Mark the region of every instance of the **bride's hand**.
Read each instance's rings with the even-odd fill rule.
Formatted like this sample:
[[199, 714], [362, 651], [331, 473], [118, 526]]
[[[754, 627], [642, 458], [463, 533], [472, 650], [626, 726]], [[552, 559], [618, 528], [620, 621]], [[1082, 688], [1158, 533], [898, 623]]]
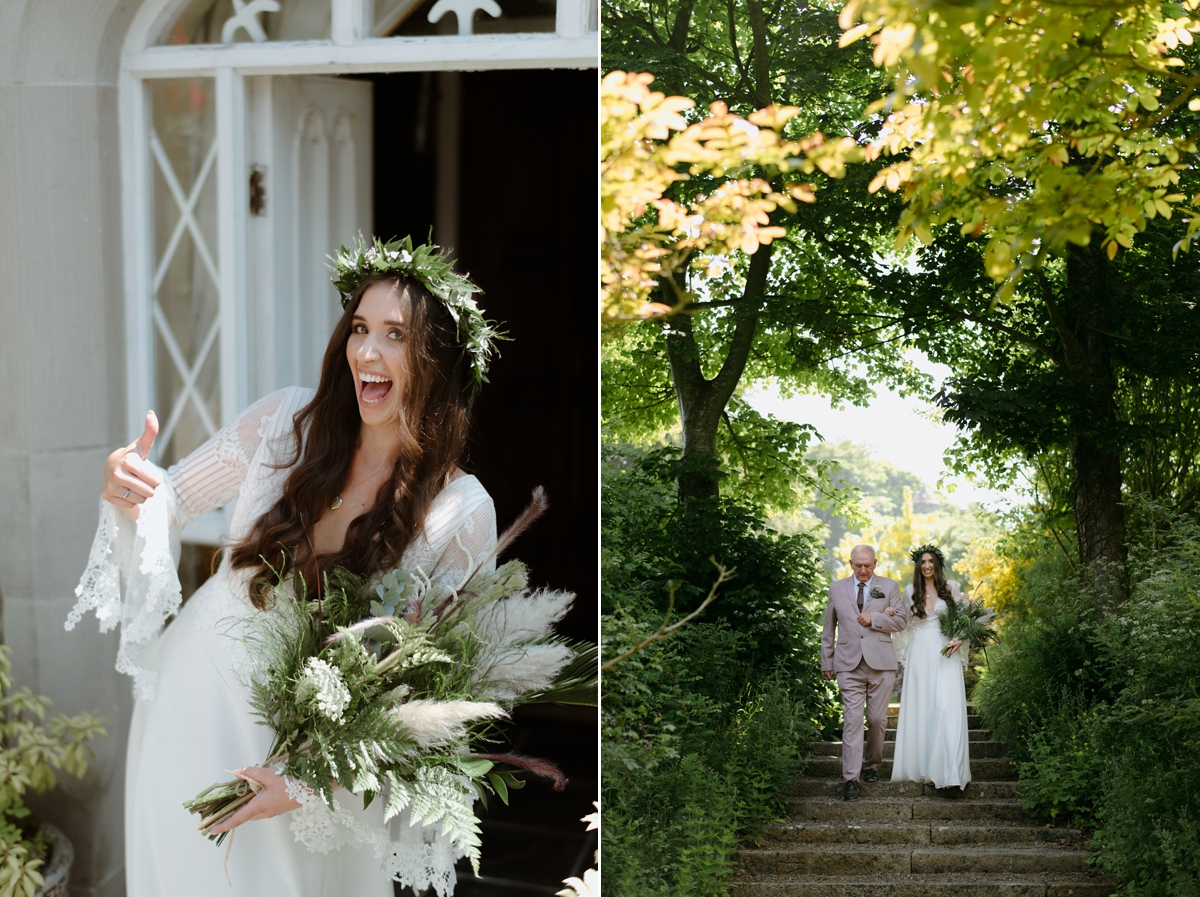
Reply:
[[259, 783], [263, 788], [230, 818], [212, 827], [208, 832], [214, 835], [231, 830], [248, 821], [271, 818], [298, 808], [300, 804], [288, 795], [286, 782], [275, 770], [262, 767], [248, 767], [235, 771], [236, 776]]
[[947, 645], [950, 649], [947, 656], [952, 656], [958, 649], [962, 643], [960, 640], [955, 640], [948, 643]]
[[884, 609], [883, 613], [889, 616], [893, 616], [897, 613], [893, 606], [889, 605]]
[[156, 470], [145, 462], [158, 432], [158, 421], [153, 411], [148, 411], [144, 432], [132, 443], [113, 452], [104, 463], [102, 497], [121, 510], [128, 519], [136, 522], [140, 510], [139, 506], [154, 494], [155, 489], [162, 483], [162, 477]]

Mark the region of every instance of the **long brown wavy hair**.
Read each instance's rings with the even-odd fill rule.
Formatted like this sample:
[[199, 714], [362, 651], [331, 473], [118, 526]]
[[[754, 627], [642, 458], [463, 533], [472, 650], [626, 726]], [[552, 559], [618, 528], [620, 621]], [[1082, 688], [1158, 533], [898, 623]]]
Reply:
[[[921, 571], [921, 560], [919, 557], [914, 566], [913, 584], [912, 610], [917, 617], [922, 619], [926, 617], [926, 600], [924, 576]], [[926, 552], [932, 556], [934, 570], [934, 585], [937, 593], [948, 605], [953, 603], [954, 599], [944, 574], [943, 567], [936, 553]]]
[[[264, 609], [269, 586], [278, 579], [299, 573], [319, 590], [318, 568], [342, 567], [364, 578], [397, 563], [419, 532], [427, 511], [463, 455], [469, 431], [469, 401], [464, 388], [466, 375], [453, 319], [444, 306], [417, 281], [391, 276], [369, 276], [356, 288], [332, 334], [324, 356], [318, 388], [312, 401], [295, 415], [293, 429], [297, 458], [280, 465], [292, 467], [277, 503], [257, 520], [245, 539], [232, 547], [231, 566], [253, 570], [249, 596], [257, 608]], [[360, 434], [361, 420], [346, 348], [356, 310], [367, 287], [384, 280], [397, 284], [409, 318], [403, 336], [407, 345], [405, 382], [396, 384], [402, 391], [397, 426], [401, 441], [390, 479], [379, 488], [373, 507], [349, 524], [341, 551], [316, 558], [312, 535], [313, 527], [344, 488]]]

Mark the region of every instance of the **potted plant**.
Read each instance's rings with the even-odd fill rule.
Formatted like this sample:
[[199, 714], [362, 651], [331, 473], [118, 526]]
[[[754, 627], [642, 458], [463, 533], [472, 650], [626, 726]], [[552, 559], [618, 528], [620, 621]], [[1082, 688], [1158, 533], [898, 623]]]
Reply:
[[63, 833], [51, 825], [34, 821], [22, 800], [27, 788], [42, 793], [57, 785], [56, 769], [82, 777], [93, 754], [87, 742], [97, 735], [104, 735], [106, 719], [84, 712], [69, 717], [59, 714], [44, 724], [50, 699], [33, 695], [27, 687], [14, 688], [9, 647], [0, 644], [0, 897], [58, 897], [67, 893], [72, 848]]

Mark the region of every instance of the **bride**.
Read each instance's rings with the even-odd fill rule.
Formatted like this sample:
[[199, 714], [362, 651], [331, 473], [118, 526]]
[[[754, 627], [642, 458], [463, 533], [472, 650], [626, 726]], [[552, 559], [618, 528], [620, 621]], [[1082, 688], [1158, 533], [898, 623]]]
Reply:
[[949, 603], [961, 600], [958, 583], [945, 580], [943, 554], [936, 545], [926, 544], [913, 551], [914, 571], [912, 584], [905, 588], [906, 599], [910, 601], [909, 627], [894, 639], [898, 659], [904, 664], [904, 671], [891, 780], [929, 783], [938, 788], [964, 788], [971, 779], [964, 673], [968, 651], [960, 651], [961, 641], [949, 641], [950, 657], [940, 652], [947, 643], [937, 620]]
[[[318, 568], [340, 566], [367, 577], [398, 566], [453, 584], [497, 542], [493, 502], [480, 483], [458, 467], [467, 441], [470, 402], [484, 379], [497, 333], [469, 298], [478, 288], [452, 272], [438, 248], [402, 242], [368, 246], [360, 240], [355, 250], [338, 256], [336, 284], [345, 308], [326, 349], [317, 391], [287, 388], [259, 400], [199, 449], [164, 473], [146, 460], [158, 426], [151, 411], [141, 438], [111, 455], [105, 464], [100, 526], [67, 628], [93, 608], [103, 629], [122, 624], [117, 669], [134, 676], [136, 696], [126, 765], [125, 840], [128, 897], [235, 895], [316, 897], [392, 895], [391, 877], [418, 891], [433, 886], [442, 897], [453, 891], [456, 850], [437, 830], [410, 826], [406, 814], [384, 827], [381, 799], [364, 811], [361, 799], [339, 791], [335, 815], [303, 783], [284, 779], [272, 769], [243, 765], [266, 759], [272, 733], [252, 716], [242, 679], [253, 663], [235, 637], [237, 618], [268, 611], [264, 583], [300, 573], [312, 584]], [[177, 570], [179, 531], [186, 522], [228, 503], [237, 495], [230, 540], [216, 572], [181, 609]], [[237, 829], [236, 846], [227, 853], [200, 835], [182, 804], [228, 771], [234, 769], [264, 786], [257, 796], [212, 832]]]

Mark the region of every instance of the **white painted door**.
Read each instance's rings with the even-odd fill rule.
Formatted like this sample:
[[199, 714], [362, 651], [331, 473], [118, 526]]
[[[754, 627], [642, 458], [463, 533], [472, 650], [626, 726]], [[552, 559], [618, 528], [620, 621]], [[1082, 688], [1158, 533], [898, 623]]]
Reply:
[[250, 394], [254, 398], [286, 385], [316, 386], [328, 337], [341, 309], [325, 263], [341, 244], [349, 244], [359, 230], [369, 236], [372, 230], [372, 84], [366, 81], [324, 76], [268, 76], [247, 79], [248, 159], [250, 163], [251, 203], [248, 232]]

